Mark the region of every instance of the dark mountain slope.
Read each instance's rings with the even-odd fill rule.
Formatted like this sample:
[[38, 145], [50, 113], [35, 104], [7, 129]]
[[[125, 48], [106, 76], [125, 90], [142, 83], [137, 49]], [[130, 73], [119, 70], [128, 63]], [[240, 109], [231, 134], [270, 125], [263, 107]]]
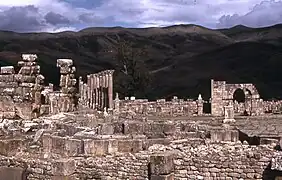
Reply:
[[228, 29], [216, 30], [208, 29], [200, 26], [190, 25], [179, 25], [162, 28], [142, 28], [144, 29], [115, 27], [113, 28], [88, 28], [78, 32], [46, 33], [30, 33], [24, 34], [4, 31], [0, 32], [0, 66], [14, 64], [20, 59], [20, 53], [34, 53], [38, 54], [42, 72], [45, 76], [46, 80], [58, 84], [59, 78], [58, 70], [56, 66], [56, 59], [61, 58], [72, 58], [77, 66], [78, 74], [83, 76], [110, 68], [116, 68], [117, 61], [113, 58], [118, 39], [132, 42], [133, 46], [139, 48], [147, 47], [148, 53], [148, 58], [143, 58], [145, 63], [152, 75], [153, 80], [152, 89], [149, 94], [149, 98], [164, 97], [178, 95], [184, 97], [197, 97], [199, 91], [208, 99], [210, 90], [209, 83], [211, 78], [221, 79], [233, 82], [248, 82], [255, 83], [262, 94], [265, 98], [280, 97], [282, 93], [281, 73], [282, 63], [282, 30], [281, 25], [258, 29], [239, 26]]
[[216, 80], [226, 80], [232, 83], [250, 82], [255, 84], [261, 94], [264, 98], [281, 97], [281, 92], [282, 86], [281, 77], [282, 73], [281, 69], [282, 65], [282, 46], [276, 46], [264, 43], [248, 42], [242, 42], [234, 44], [206, 53], [192, 57], [188, 59], [179, 59], [177, 64], [170, 68], [160, 72], [156, 76], [156, 81], [158, 81], [158, 86], [155, 88], [162, 91], [161, 96], [178, 94], [182, 96], [189, 96], [196, 97], [199, 92], [203, 94], [206, 99], [210, 97], [210, 79], [213, 78]]

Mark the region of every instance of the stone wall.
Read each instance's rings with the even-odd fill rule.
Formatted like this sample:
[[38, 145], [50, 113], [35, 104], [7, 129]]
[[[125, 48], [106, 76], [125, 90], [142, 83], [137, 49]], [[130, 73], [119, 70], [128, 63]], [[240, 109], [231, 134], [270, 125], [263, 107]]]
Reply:
[[166, 101], [165, 99], [160, 99], [156, 101], [149, 101], [146, 99], [137, 99], [131, 98], [131, 101], [128, 97], [124, 100], [119, 100], [117, 97], [114, 101], [114, 103], [115, 111], [119, 113], [119, 114], [128, 113], [147, 115], [151, 115], [163, 117], [180, 116], [188, 116], [203, 115], [203, 106], [204, 102], [201, 98], [201, 97], [197, 100], [189, 100], [179, 99], [176, 97], [170, 101]]
[[149, 179], [154, 180], [161, 179], [174, 179], [176, 180], [191, 179], [273, 179], [279, 172], [271, 170], [271, 160], [276, 152], [271, 146], [255, 146], [243, 145], [239, 143], [213, 144], [206, 144], [194, 145], [189, 143], [189, 140], [185, 141], [182, 140], [171, 144], [167, 146], [157, 145], [150, 147], [148, 151], [143, 151], [136, 153], [118, 153], [114, 155], [110, 155], [90, 157], [80, 157], [52, 159], [39, 158], [35, 160], [19, 158], [13, 158], [1, 157], [0, 164], [2, 168], [7, 167], [11, 168], [16, 167], [20, 167], [27, 177], [27, 179], [60, 179], [64, 178], [73, 179], [100, 179], [104, 180], [119, 179], [138, 179], [142, 180]]

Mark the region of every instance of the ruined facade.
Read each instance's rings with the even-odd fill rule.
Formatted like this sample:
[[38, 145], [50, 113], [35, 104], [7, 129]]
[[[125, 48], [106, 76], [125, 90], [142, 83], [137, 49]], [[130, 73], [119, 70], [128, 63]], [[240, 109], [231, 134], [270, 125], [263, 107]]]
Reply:
[[[119, 99], [118, 94], [113, 100], [113, 70], [108, 70], [87, 76], [86, 83], [79, 77], [78, 84], [75, 75], [75, 68], [72, 59], [57, 59], [57, 65], [60, 70], [60, 88], [57, 92], [51, 84], [43, 86], [44, 77], [40, 73], [40, 68], [36, 62], [36, 55], [23, 55], [23, 61], [18, 62], [21, 68], [17, 73], [12, 66], [1, 67], [0, 82], [0, 107], [1, 111], [0, 134], [0, 179], [29, 180], [60, 180], [64, 179], [73, 180], [166, 180], [215, 179], [263, 179], [268, 180], [282, 178], [282, 161], [281, 144], [282, 130], [281, 126], [282, 116], [278, 113], [281, 108], [281, 101], [264, 101], [260, 99], [257, 89], [251, 84], [228, 84], [224, 81], [211, 81], [211, 88], [212, 94], [210, 102], [204, 101], [200, 94], [196, 100], [189, 99], [185, 100], [174, 97], [170, 102], [163, 99], [155, 101], [131, 98]], [[204, 112], [204, 104], [211, 104], [211, 114]], [[238, 89], [241, 90], [242, 97], [236, 96]]]

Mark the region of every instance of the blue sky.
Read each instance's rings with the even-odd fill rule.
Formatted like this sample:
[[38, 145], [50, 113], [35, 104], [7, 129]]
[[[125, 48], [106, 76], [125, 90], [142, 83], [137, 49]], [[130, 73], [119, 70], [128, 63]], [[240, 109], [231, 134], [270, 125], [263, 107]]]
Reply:
[[84, 28], [90, 27], [105, 26], [109, 27], [113, 26], [134, 27], [159, 27], [180, 24], [195, 24], [204, 26], [210, 28], [222, 28], [231, 27], [240, 24], [252, 27], [262, 27], [282, 23], [282, 0], [4, 0], [0, 0], [0, 29], [19, 32], [58, 32], [68, 30], [77, 31]]

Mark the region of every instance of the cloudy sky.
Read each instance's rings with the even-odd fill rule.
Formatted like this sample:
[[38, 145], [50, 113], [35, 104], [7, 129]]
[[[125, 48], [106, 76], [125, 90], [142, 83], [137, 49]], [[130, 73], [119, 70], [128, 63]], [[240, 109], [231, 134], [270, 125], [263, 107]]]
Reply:
[[40, 31], [55, 32], [69, 30], [75, 31], [92, 26], [112, 26], [135, 27], [148, 27], [165, 26], [177, 24], [196, 24], [211, 28], [223, 28], [241, 24], [251, 27], [259, 27], [272, 25], [282, 23], [282, 0], [0, 0], [0, 29], [21, 32], [42, 32]]

